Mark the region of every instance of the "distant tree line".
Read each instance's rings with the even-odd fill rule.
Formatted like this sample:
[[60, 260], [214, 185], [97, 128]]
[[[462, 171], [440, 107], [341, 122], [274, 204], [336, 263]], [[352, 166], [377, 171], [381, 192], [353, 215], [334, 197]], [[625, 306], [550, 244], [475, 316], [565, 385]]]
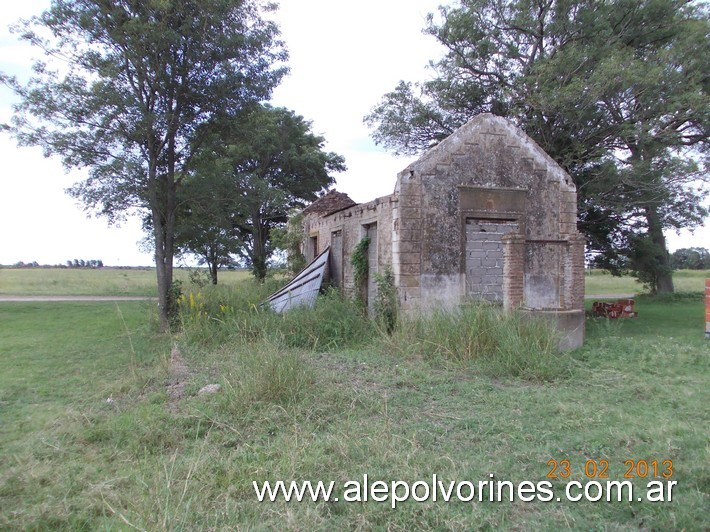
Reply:
[[51, 265], [43, 264], [41, 265], [36, 261], [29, 262], [19, 261], [12, 265], [13, 268], [94, 268], [103, 268], [104, 264], [102, 260], [98, 259], [85, 260], [81, 259], [74, 259], [72, 260], [67, 260], [65, 264], [59, 264]]
[[31, 268], [40, 267], [39, 263], [36, 261], [26, 263], [22, 261], [18, 261], [17, 263], [13, 264], [12, 268]]
[[67, 260], [66, 263], [67, 267], [72, 268], [104, 268], [103, 260], [92, 260], [74, 259], [72, 260]]
[[682, 269], [699, 270], [710, 269], [710, 252], [708, 249], [700, 247], [681, 248], [671, 254], [671, 265], [673, 269]]

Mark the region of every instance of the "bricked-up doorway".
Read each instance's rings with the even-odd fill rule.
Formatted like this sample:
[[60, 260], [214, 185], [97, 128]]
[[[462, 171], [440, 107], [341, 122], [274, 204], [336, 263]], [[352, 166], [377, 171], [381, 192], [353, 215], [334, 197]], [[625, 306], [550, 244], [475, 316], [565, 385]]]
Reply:
[[519, 226], [517, 222], [512, 220], [496, 220], [472, 218], [466, 218], [465, 268], [466, 290], [466, 296], [475, 299], [482, 299], [493, 302], [503, 302], [503, 295], [504, 258], [502, 238], [505, 234], [518, 232]]

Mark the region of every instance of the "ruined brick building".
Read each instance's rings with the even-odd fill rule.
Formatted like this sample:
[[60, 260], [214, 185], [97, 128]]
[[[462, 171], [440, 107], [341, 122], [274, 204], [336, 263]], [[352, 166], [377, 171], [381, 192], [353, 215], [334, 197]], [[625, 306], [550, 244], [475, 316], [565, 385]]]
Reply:
[[[332, 283], [351, 294], [355, 289], [351, 253], [364, 236], [370, 237], [369, 272], [381, 272], [389, 265], [393, 271], [401, 308], [406, 312], [456, 306], [468, 300], [483, 299], [501, 303], [505, 309], [518, 309], [550, 318], [563, 334], [562, 348], [573, 348], [582, 345], [584, 332], [584, 241], [576, 227], [576, 189], [569, 176], [533, 141], [507, 120], [490, 114], [480, 114], [398, 174], [393, 194], [359, 205], [343, 194], [333, 190], [304, 209], [305, 253], [309, 261], [330, 245], [330, 275]], [[377, 289], [373, 277], [368, 275], [366, 298], [371, 302]]]

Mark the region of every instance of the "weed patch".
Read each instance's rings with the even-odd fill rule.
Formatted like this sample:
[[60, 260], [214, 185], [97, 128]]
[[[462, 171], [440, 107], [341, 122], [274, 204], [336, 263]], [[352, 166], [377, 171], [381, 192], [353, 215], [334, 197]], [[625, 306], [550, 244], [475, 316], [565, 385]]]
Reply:
[[352, 301], [333, 289], [320, 296], [313, 308], [301, 307], [279, 315], [258, 305], [266, 297], [263, 293], [253, 292], [256, 297], [237, 299], [224, 291], [188, 293], [182, 299], [184, 338], [189, 345], [213, 346], [237, 344], [248, 345], [266, 341], [283, 349], [302, 349], [320, 351], [365, 347], [400, 356], [421, 357], [459, 363], [474, 363], [479, 369], [492, 376], [521, 376], [535, 380], [545, 380], [557, 377], [566, 372], [565, 355], [557, 353], [557, 336], [545, 322], [531, 317], [507, 312], [493, 305], [475, 304], [448, 311], [439, 311], [415, 317], [398, 317], [392, 292], [386, 288], [392, 284], [383, 276], [378, 280], [382, 291], [376, 305], [377, 313], [374, 319], [368, 318], [357, 301]]
[[286, 407], [296, 403], [309, 391], [314, 381], [313, 373], [302, 354], [291, 350], [284, 351], [280, 346], [264, 341], [245, 349], [229, 352], [229, 360], [220, 368], [223, 385], [227, 392], [216, 397], [217, 408], [222, 414], [241, 415], [258, 405], [277, 405]]
[[492, 305], [476, 304], [449, 311], [436, 311], [429, 315], [403, 319], [390, 337], [380, 338], [385, 350], [407, 356], [418, 356], [430, 359], [459, 362], [472, 362], [485, 373], [496, 377], [505, 376], [523, 377], [535, 380], [546, 380], [561, 375], [565, 370], [565, 355], [557, 352], [557, 338], [548, 325], [541, 321], [515, 313], [508, 313]]
[[362, 345], [370, 336], [371, 325], [356, 303], [344, 297], [336, 290], [330, 290], [319, 298], [313, 308], [301, 307], [282, 314], [277, 314], [260, 305], [270, 292], [270, 288], [260, 287], [255, 291], [252, 286], [249, 297], [237, 291], [215, 291], [213, 295], [208, 292], [189, 293], [184, 297], [182, 321], [185, 333], [184, 337], [190, 345], [214, 346], [233, 343], [249, 344], [266, 339], [287, 348], [318, 350], [334, 349]]

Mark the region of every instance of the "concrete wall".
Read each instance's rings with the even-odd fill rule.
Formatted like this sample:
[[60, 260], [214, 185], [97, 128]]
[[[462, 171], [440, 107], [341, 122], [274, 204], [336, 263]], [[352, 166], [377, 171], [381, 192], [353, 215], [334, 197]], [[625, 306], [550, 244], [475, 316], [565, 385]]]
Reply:
[[307, 238], [316, 236], [320, 251], [330, 243], [332, 231], [342, 231], [342, 257], [343, 285], [346, 293], [355, 293], [350, 257], [356, 245], [373, 224], [377, 224], [377, 270], [392, 265], [402, 309], [407, 311], [456, 306], [469, 299], [483, 299], [502, 302], [506, 309], [520, 308], [552, 318], [565, 331], [565, 348], [581, 345], [584, 323], [583, 239], [576, 229], [576, 190], [569, 176], [523, 132], [506, 120], [484, 113], [476, 117], [399, 174], [393, 194], [328, 215], [307, 214], [304, 221]]
[[[395, 200], [392, 196], [385, 196], [364, 204], [360, 204], [326, 216], [316, 215], [308, 215], [304, 217], [304, 229], [307, 243], [315, 236], [319, 244], [316, 255], [330, 245], [333, 252], [342, 254], [331, 259], [331, 270], [335, 261], [336, 269], [340, 266], [342, 273], [342, 288], [346, 294], [354, 296], [356, 288], [354, 282], [353, 267], [350, 259], [356, 246], [372, 229], [373, 224], [377, 224], [377, 236], [370, 251], [373, 261], [378, 264], [377, 270], [381, 270], [387, 265], [392, 265], [392, 210]], [[307, 260], [313, 258], [307, 255]]]

